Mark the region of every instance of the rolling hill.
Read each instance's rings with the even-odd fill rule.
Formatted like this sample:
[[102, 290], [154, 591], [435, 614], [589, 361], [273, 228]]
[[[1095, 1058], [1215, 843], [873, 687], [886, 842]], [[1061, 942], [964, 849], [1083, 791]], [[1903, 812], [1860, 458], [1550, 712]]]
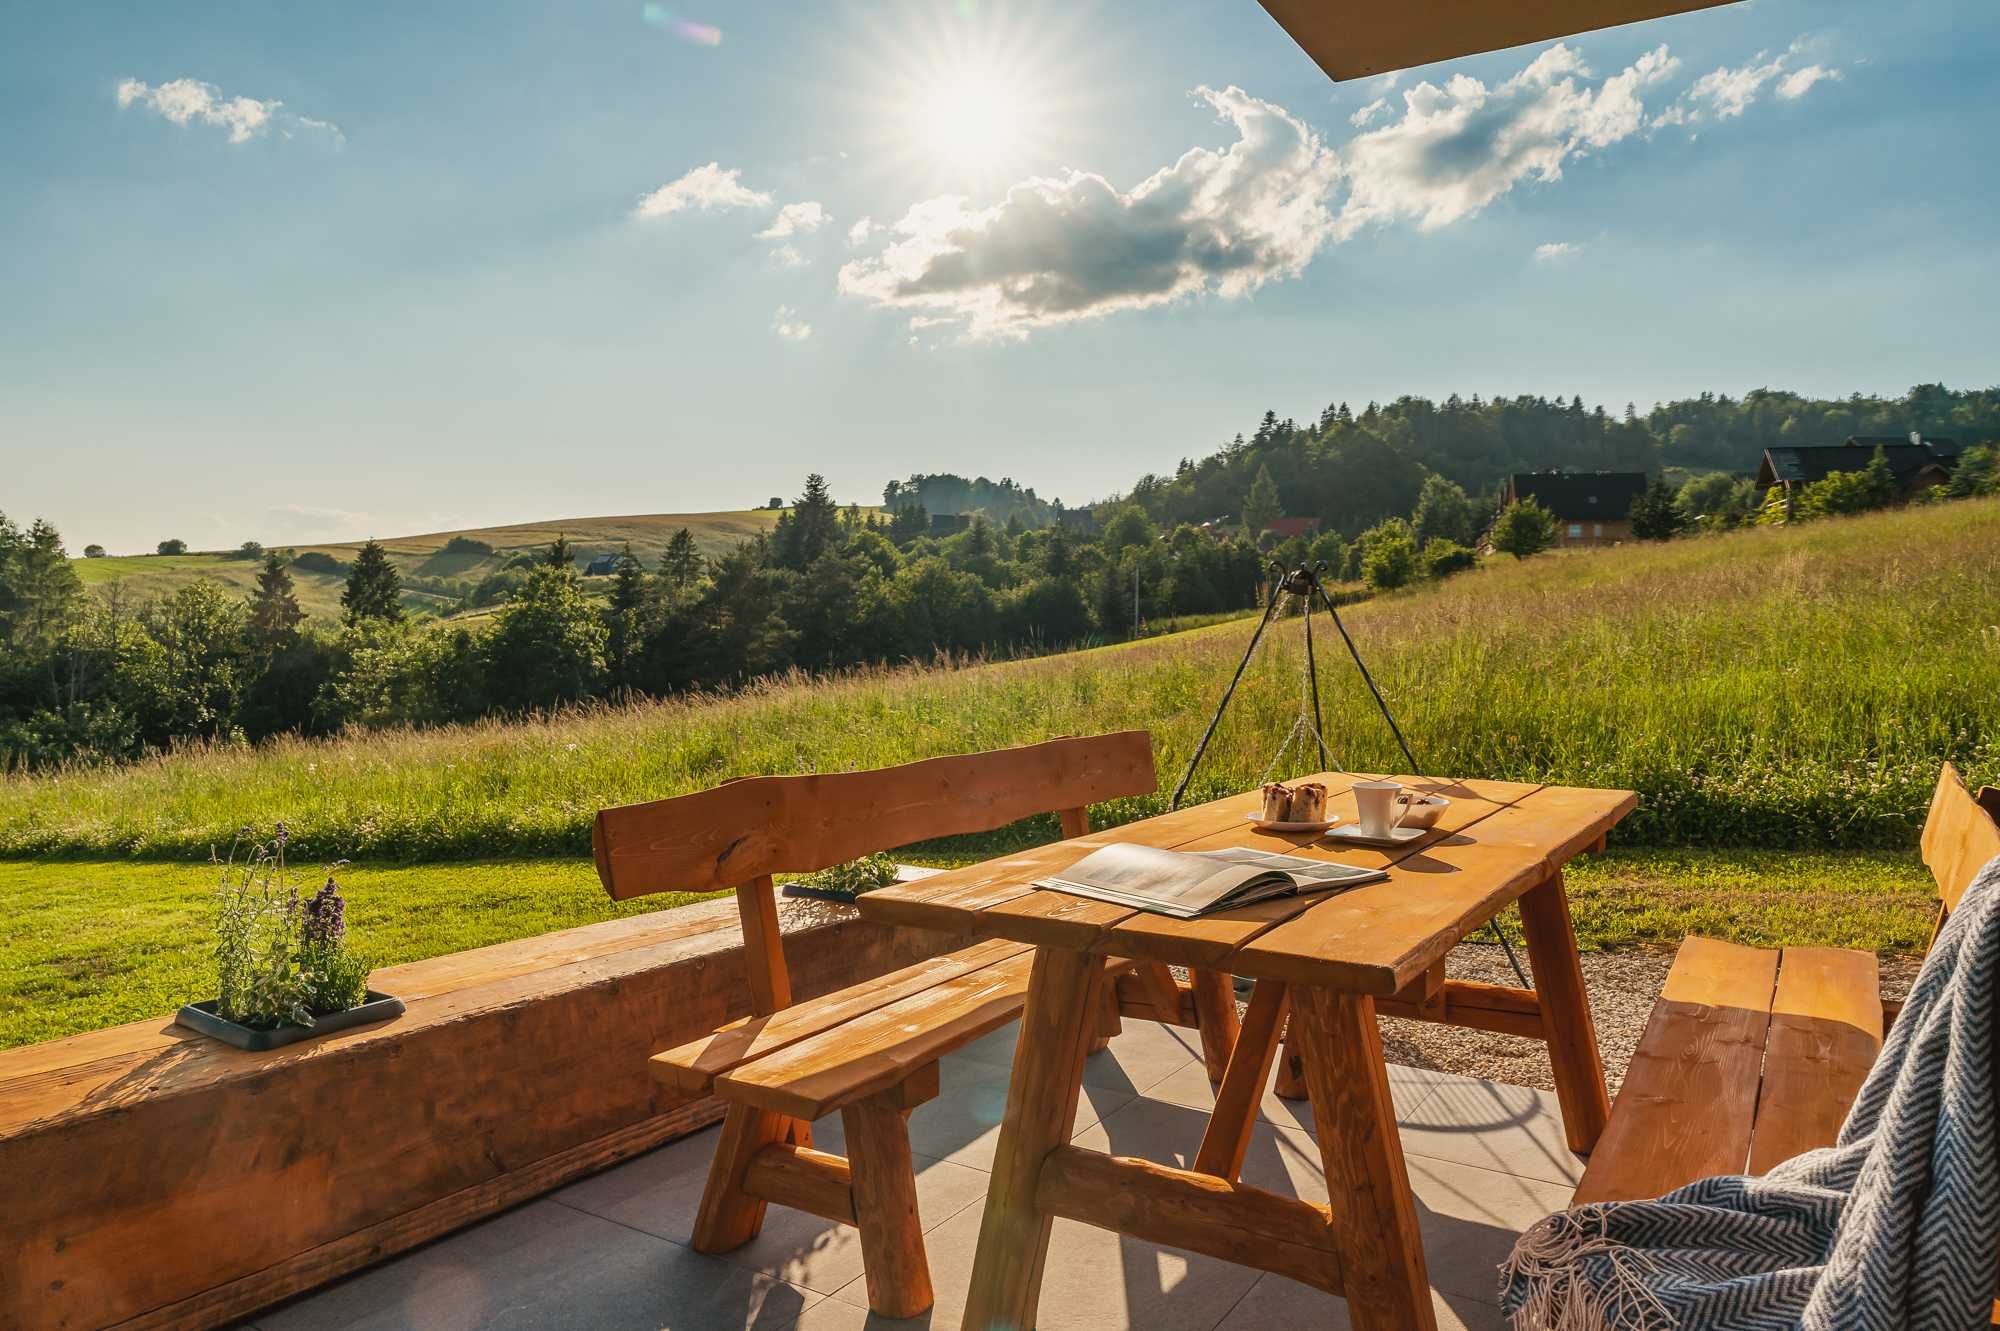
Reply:
[[[677, 531], [686, 526], [704, 554], [717, 554], [774, 527], [778, 509], [702, 513], [634, 515], [566, 519], [384, 538], [380, 541], [405, 578], [405, 608], [417, 612], [447, 613], [463, 592], [522, 553], [547, 547], [559, 536], [567, 537], [583, 561], [619, 550], [627, 541], [650, 568]], [[166, 595], [191, 582], [206, 578], [247, 596], [254, 586], [260, 563], [231, 551], [162, 555], [129, 555], [72, 561], [86, 588], [139, 603]], [[311, 617], [337, 618], [345, 572], [309, 559], [292, 568], [299, 603]], [[350, 563], [362, 542], [279, 544], [298, 555], [322, 555], [341, 566]], [[446, 550], [455, 539], [490, 546], [491, 554], [473, 550]]]

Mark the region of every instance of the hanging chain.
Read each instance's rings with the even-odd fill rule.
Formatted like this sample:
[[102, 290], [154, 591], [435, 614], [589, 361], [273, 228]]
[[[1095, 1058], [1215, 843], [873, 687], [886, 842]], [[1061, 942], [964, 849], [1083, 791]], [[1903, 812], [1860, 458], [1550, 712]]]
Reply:
[[[1257, 783], [1260, 787], [1268, 783], [1294, 742], [1304, 735], [1310, 736], [1316, 745], [1319, 756], [1327, 763], [1327, 770], [1341, 772], [1346, 770], [1333, 753], [1315, 722], [1312, 691], [1313, 669], [1310, 653], [1309, 634], [1310, 601], [1304, 597], [1300, 598], [1302, 624], [1309, 643], [1301, 657], [1298, 716], [1284, 740], [1278, 747]], [[1300, 753], [1305, 754], [1310, 751], [1301, 743]]]

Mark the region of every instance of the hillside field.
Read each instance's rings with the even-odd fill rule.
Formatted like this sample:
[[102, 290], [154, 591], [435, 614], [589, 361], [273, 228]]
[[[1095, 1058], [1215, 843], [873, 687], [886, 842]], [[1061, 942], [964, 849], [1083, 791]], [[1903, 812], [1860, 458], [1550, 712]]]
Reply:
[[[653, 568], [676, 531], [686, 526], [704, 554], [719, 554], [775, 526], [777, 509], [583, 518], [380, 538], [388, 555], [406, 577], [476, 580], [499, 569], [513, 554], [544, 548], [566, 535], [582, 560], [617, 551], [628, 541], [641, 560]], [[240, 558], [231, 552], [202, 552], [183, 555], [121, 555], [71, 561], [85, 586], [103, 595], [113, 587], [132, 604], [158, 598], [198, 579], [209, 579], [245, 596], [252, 591], [262, 562]], [[345, 574], [292, 567], [298, 601], [311, 617], [337, 619]], [[345, 564], [352, 561], [362, 542], [293, 544], [274, 539], [270, 548], [323, 553]], [[409, 586], [403, 597], [407, 610], [444, 613], [452, 598]], [[494, 548], [492, 556], [443, 552], [455, 536], [480, 541]]]
[[[1633, 787], [1643, 799], [1604, 854], [1575, 866], [1579, 934], [1587, 946], [1674, 940], [1693, 929], [1754, 942], [1918, 948], [1926, 936], [1931, 887], [1913, 849], [1940, 762], [1951, 758], [1975, 781], [2000, 782], [2000, 502], [1988, 499], [1645, 546], [1496, 560], [1442, 584], [1380, 597], [1342, 611], [1428, 773]], [[597, 892], [588, 863], [589, 821], [598, 807], [692, 791], [741, 774], [855, 768], [1133, 726], [1153, 731], [1162, 793], [1097, 809], [1100, 823], [1160, 810], [1251, 632], [1241, 619], [1162, 637], [1034, 660], [879, 668], [828, 680], [770, 679], [733, 695], [597, 708], [540, 720], [186, 751], [126, 768], [0, 779], [0, 1046], [165, 1010], [202, 979], [209, 848], [285, 819], [298, 865], [346, 857], [360, 948], [378, 962], [399, 961], [665, 904], [668, 898], [614, 907]], [[1253, 785], [1298, 711], [1302, 657], [1298, 624], [1279, 621], [1246, 678], [1190, 797], [1207, 798]], [[1321, 654], [1328, 736], [1343, 767], [1394, 772], [1405, 766], [1333, 634]], [[1053, 818], [905, 853], [915, 862], [956, 863], [1054, 836]]]

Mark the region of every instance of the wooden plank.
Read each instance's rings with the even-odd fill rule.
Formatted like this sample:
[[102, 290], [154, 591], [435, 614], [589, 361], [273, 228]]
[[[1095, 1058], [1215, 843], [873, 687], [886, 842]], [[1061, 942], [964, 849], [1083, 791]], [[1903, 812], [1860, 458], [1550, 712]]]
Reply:
[[[258, 1055], [182, 1033], [164, 1018], [0, 1053], [0, 1174], [7, 1243], [0, 1243], [0, 1325], [15, 1331], [121, 1325], [172, 1327], [229, 1324], [322, 1282], [417, 1245], [714, 1119], [713, 1103], [682, 1104], [646, 1071], [651, 1053], [743, 1015], [749, 1003], [733, 901], [719, 900], [454, 956], [378, 971], [372, 981], [409, 1000], [402, 1018]], [[798, 992], [816, 994], [913, 962], [938, 941], [845, 918], [793, 934]], [[380, 1113], [382, 1104], [424, 1104], [423, 1115]]]
[[1240, 1175], [1264, 1087], [1269, 1079], [1288, 1005], [1287, 988], [1281, 981], [1257, 981], [1225, 1072], [1216, 1093], [1214, 1106], [1194, 1163], [1194, 1171], [1233, 1181]]
[[844, 1132], [853, 1164], [853, 1203], [863, 1251], [865, 1282], [870, 1310], [882, 1318], [897, 1319], [914, 1317], [931, 1308], [934, 1298], [927, 1264], [905, 1111], [875, 1098], [842, 1108]]
[[1786, 948], [1781, 955], [1748, 1168], [1757, 1175], [1805, 1151], [1833, 1144], [1861, 1085], [1880, 1053], [1884, 1032], [1878, 961], [1873, 952], [1827, 948]]
[[1157, 784], [1148, 734], [1130, 731], [978, 754], [943, 757], [872, 771], [746, 778], [683, 797], [601, 810], [593, 828], [594, 855], [606, 890], [615, 900], [670, 890], [716, 891], [777, 873], [813, 871], [884, 849], [943, 836], [991, 830], [1050, 809], [1072, 809], [1101, 800], [1153, 792]]
[[1716, 6], [1728, 0], [1541, 0], [1533, 5], [1497, 4], [1482, 0], [1261, 0], [1263, 7], [1328, 76], [1335, 80], [1362, 78], [1431, 63]]
[[[1309, 894], [1275, 900], [1197, 920], [1186, 921], [1147, 912], [1130, 912], [1102, 929], [1093, 946], [1100, 952], [1156, 958], [1183, 966], [1225, 969], [1237, 966], [1239, 949], [1279, 924], [1348, 895], [1331, 897]], [[1505, 808], [1541, 788], [1533, 785], [1497, 782], [1449, 782], [1410, 777], [1392, 777], [1412, 786], [1445, 794], [1453, 801], [1435, 829], [1411, 844], [1388, 850], [1339, 844], [1297, 835], [1274, 837], [1241, 823], [1177, 848], [1187, 851], [1246, 846], [1363, 867], [1392, 869], [1406, 863], [1421, 863], [1434, 847], [1454, 841]], [[1350, 788], [1357, 775], [1327, 775], [1330, 812], [1346, 821], [1355, 817], [1355, 801]]]
[[856, 1224], [852, 1177], [848, 1158], [782, 1141], [762, 1147], [751, 1159], [742, 1180], [745, 1192], [762, 1201], [783, 1205], [841, 1223]]
[[735, 892], [746, 955], [746, 972], [751, 991], [751, 1010], [754, 1015], [768, 1015], [792, 1004], [792, 991], [780, 934], [774, 884], [769, 876], [764, 876], [739, 886]]
[[922, 962], [888, 975], [793, 1005], [775, 1013], [749, 1017], [651, 1058], [655, 1076], [672, 1092], [687, 1095], [708, 1095], [715, 1078], [739, 1066], [834, 1028], [878, 1008], [925, 991], [942, 982], [1026, 953], [1027, 946], [996, 939]]
[[1447, 978], [1440, 987], [1435, 1005], [1418, 1004], [1402, 997], [1376, 1000], [1379, 1015], [1429, 1021], [1536, 1039], [1545, 1038], [1540, 1003], [1534, 990]]
[[1190, 985], [1197, 1012], [1197, 1026], [1206, 1070], [1212, 1082], [1220, 1082], [1232, 1057], [1238, 1037], [1239, 1017], [1231, 976], [1224, 972], [1197, 968], [1190, 972]]
[[[712, 1125], [723, 1117], [725, 1105], [712, 1098], [685, 1104], [671, 1112], [564, 1151], [297, 1254], [277, 1264], [111, 1325], [111, 1331], [206, 1331], [233, 1324], [252, 1313], [371, 1266], [444, 1235]], [[34, 1324], [9, 1322], [9, 1328]]]
[[1582, 975], [1562, 874], [1559, 869], [1544, 882], [1528, 891], [1518, 901], [1542, 1018], [1543, 1030], [1569, 1147], [1580, 1154], [1588, 1154], [1602, 1134], [1610, 1113], [1606, 1082]]
[[1574, 1198], [1577, 1203], [1653, 1197], [1700, 1177], [1742, 1172], [1747, 1166], [1779, 964], [1779, 953], [1691, 936], [1682, 944], [1627, 1073], [1610, 1122], [1597, 1145]]
[[1369, 997], [1295, 986], [1292, 990], [1292, 1032], [1299, 1043], [1328, 1193], [1332, 1230], [1341, 1259], [1346, 1296], [1355, 1326], [1392, 1331], [1437, 1331], [1424, 1252], [1385, 1066], [1374, 1004]]
[[[1257, 935], [1238, 950], [1231, 965], [1240, 974], [1322, 984], [1383, 997], [1395, 995], [1459, 941], [1529, 889], [1545, 881], [1554, 865], [1546, 848], [1587, 844], [1637, 805], [1632, 792], [1544, 787], [1493, 813], [1462, 834], [1446, 838], [1393, 865], [1388, 880], [1358, 887], [1318, 902], [1303, 913]], [[1132, 956], [1133, 941], [1120, 936], [1116, 944]]]
[[1034, 1327], [1052, 1216], [1038, 1205], [1038, 1188], [1049, 1153], [1068, 1143], [1079, 1092], [1089, 1033], [1077, 1014], [1088, 1011], [1103, 970], [1082, 954], [1047, 948], [1037, 952], [1011, 1076], [962, 1323], [969, 1330]]
[[[1343, 1291], [1341, 1260], [1332, 1242], [1328, 1209], [1201, 1172], [1181, 1170], [1140, 1159], [1116, 1157], [1067, 1145], [1052, 1149], [1041, 1169], [1036, 1197], [1039, 1210], [1145, 1241], [1161, 1244], [1276, 1273], [1339, 1296]], [[966, 1320], [966, 1327], [995, 1325]]]
[[1924, 862], [1931, 869], [1947, 910], [1955, 909], [1966, 888], [1984, 865], [2000, 854], [2000, 822], [1971, 795], [1954, 765], [1947, 763], [1942, 768], [1921, 838], [1921, 851]]
[[1023, 954], [950, 979], [737, 1068], [715, 1080], [717, 1092], [729, 1101], [755, 1105], [810, 1121], [844, 1105], [895, 1086], [945, 1054], [1012, 1020], [1023, 1007], [1032, 958]]
[[[857, 904], [866, 917], [885, 923], [899, 923], [952, 934], [998, 934], [990, 914], [997, 906], [1038, 893], [1031, 882], [1066, 867], [1095, 848], [1121, 841], [1174, 849], [1237, 825], [1248, 826], [1243, 816], [1261, 806], [1261, 798], [1253, 792], [1095, 832], [1075, 840], [1059, 842], [934, 876], [920, 882], [894, 884], [864, 895]], [[1077, 899], [1063, 894], [1041, 894], [1069, 903]]]

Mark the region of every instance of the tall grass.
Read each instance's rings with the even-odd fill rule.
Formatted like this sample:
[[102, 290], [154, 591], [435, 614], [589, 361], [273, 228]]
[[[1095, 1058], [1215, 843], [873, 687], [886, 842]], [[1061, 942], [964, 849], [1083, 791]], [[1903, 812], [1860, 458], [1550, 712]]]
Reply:
[[[1431, 589], [1381, 598], [1343, 612], [1428, 773], [1634, 787], [1645, 798], [1620, 835], [1631, 844], [1788, 848], [1900, 848], [1913, 844], [1940, 761], [1950, 758], [1985, 780], [2000, 779], [2000, 501], [1976, 501], [1654, 546], [1501, 561]], [[738, 774], [855, 768], [1130, 726], [1152, 730], [1164, 787], [1178, 775], [1247, 639], [1248, 622], [1029, 662], [871, 670], [833, 680], [771, 680], [737, 695], [599, 709], [542, 720], [183, 753], [125, 769], [0, 782], [0, 855], [200, 855], [244, 824], [286, 820], [302, 853], [418, 859], [584, 852], [596, 808], [694, 790]], [[1257, 779], [1298, 708], [1301, 653], [1296, 622], [1274, 626], [1205, 762], [1198, 795], [1241, 789]], [[1321, 657], [1328, 737], [1345, 767], [1395, 771], [1405, 766], [1336, 639]], [[1161, 807], [1164, 795], [1104, 811], [1125, 818]]]

